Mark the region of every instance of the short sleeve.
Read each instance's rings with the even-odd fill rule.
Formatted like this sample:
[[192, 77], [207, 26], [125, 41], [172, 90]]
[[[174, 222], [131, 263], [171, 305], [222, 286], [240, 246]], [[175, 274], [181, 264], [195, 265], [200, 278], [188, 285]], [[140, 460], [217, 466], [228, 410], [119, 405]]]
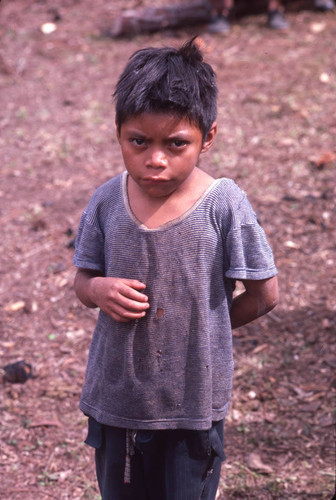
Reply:
[[81, 268], [95, 270], [104, 273], [105, 269], [104, 248], [104, 236], [100, 228], [95, 224], [93, 222], [86, 211], [82, 215], [79, 226], [75, 246], [75, 252], [73, 261], [75, 266]]
[[233, 214], [232, 225], [226, 239], [226, 247], [229, 258], [229, 269], [225, 272], [226, 277], [241, 280], [258, 280], [270, 278], [278, 273], [274, 261], [273, 254], [265, 233], [258, 221], [256, 216], [245, 194]]

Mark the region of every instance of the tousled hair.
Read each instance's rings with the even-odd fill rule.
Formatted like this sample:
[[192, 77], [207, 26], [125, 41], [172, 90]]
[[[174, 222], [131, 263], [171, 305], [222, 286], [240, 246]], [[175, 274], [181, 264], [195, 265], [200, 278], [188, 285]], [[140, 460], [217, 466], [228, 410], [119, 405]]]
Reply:
[[113, 95], [116, 105], [116, 121], [119, 132], [123, 123], [133, 116], [143, 113], [157, 113], [162, 112], [175, 114], [182, 117], [186, 117], [200, 128], [204, 140], [217, 116], [217, 89], [215, 72], [209, 64], [204, 62], [202, 53], [192, 38], [179, 49], [169, 47], [165, 48], [147, 48], [137, 51], [133, 54], [120, 77]]

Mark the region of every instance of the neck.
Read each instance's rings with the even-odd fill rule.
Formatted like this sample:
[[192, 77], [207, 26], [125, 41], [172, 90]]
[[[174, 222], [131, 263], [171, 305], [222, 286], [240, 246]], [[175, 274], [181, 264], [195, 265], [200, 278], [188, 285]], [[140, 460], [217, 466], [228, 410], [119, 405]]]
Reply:
[[155, 228], [160, 226], [180, 217], [184, 214], [197, 202], [212, 183], [214, 179], [203, 171], [196, 168], [186, 181], [185, 185], [167, 196], [153, 197], [148, 196], [134, 181], [128, 174], [127, 181], [127, 190], [129, 205], [134, 216], [143, 224], [148, 228]]

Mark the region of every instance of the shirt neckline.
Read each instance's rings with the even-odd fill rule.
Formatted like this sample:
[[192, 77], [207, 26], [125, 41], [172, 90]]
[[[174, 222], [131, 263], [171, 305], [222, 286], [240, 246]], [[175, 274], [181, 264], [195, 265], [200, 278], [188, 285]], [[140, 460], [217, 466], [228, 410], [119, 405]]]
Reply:
[[176, 225], [188, 217], [192, 213], [194, 212], [212, 190], [220, 183], [221, 179], [215, 179], [189, 209], [178, 217], [171, 220], [157, 227], [153, 228], [149, 228], [136, 217], [133, 212], [130, 206], [127, 189], [127, 184], [128, 172], [124, 171], [121, 175], [122, 190], [122, 194], [125, 207], [128, 215], [133, 222], [137, 225], [139, 229], [150, 232], [162, 231], [168, 228]]

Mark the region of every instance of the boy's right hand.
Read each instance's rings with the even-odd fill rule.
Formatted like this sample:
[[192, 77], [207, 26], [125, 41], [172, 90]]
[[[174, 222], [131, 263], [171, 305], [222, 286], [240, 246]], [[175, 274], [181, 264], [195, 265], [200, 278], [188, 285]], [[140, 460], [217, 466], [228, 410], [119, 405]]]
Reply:
[[75, 282], [75, 289], [78, 297], [87, 307], [98, 307], [115, 320], [119, 322], [127, 322], [144, 317], [149, 306], [148, 298], [142, 291], [146, 288], [145, 284], [137, 280], [131, 279], [99, 276], [95, 273], [80, 268], [77, 272]]
[[125, 279], [121, 278], [97, 277], [91, 281], [92, 293], [95, 298], [95, 302], [99, 308], [118, 322], [127, 322], [144, 317], [149, 306], [148, 297], [141, 292], [147, 287], [137, 280]]

